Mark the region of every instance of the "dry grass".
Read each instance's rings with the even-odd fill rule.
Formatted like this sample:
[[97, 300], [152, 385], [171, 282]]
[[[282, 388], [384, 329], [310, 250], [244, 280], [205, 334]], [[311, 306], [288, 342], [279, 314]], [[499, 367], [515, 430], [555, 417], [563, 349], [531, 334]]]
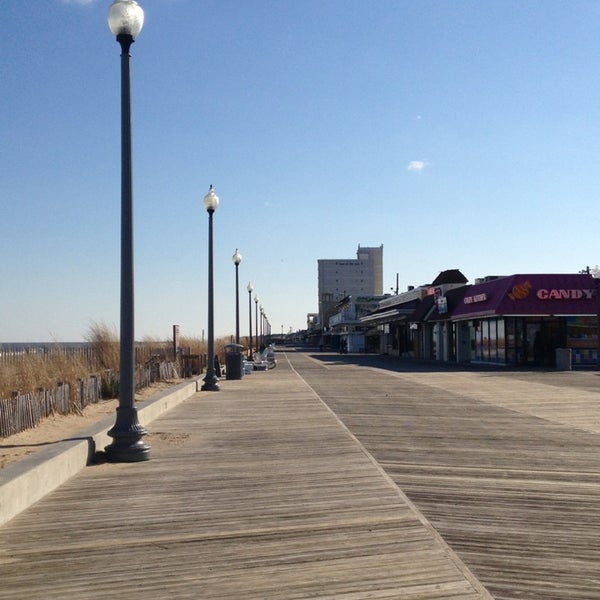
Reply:
[[[73, 388], [78, 379], [82, 379], [103, 370], [118, 371], [120, 350], [118, 336], [115, 328], [102, 323], [93, 322], [85, 337], [93, 351], [87, 358], [61, 349], [60, 345], [48, 354], [29, 354], [14, 362], [0, 362], [0, 398], [9, 398], [13, 392], [27, 393], [40, 389], [51, 389], [59, 383], [68, 383]], [[192, 354], [207, 354], [207, 342], [197, 338], [181, 337], [179, 346]], [[172, 342], [150, 338], [144, 338], [144, 344], [153, 349], [164, 348], [168, 357], [172, 347]], [[230, 337], [215, 339], [215, 352], [223, 362], [225, 354], [224, 345], [231, 343]]]
[[119, 360], [120, 352], [118, 335], [115, 328], [102, 323], [93, 322], [86, 335], [86, 339], [93, 349], [97, 368], [119, 371]]
[[0, 398], [9, 398], [13, 392], [20, 392], [25, 393], [34, 391], [38, 389], [52, 389], [59, 383], [66, 383], [73, 384], [79, 379], [90, 375], [90, 368], [86, 361], [80, 357], [71, 356], [59, 350], [48, 356], [36, 354], [28, 355], [16, 363], [0, 363]]

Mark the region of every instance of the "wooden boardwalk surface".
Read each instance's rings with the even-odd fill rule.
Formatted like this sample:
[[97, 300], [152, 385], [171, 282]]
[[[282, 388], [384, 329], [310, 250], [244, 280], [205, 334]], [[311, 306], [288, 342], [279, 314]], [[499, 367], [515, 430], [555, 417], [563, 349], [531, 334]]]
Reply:
[[406, 600], [445, 599], [481, 600], [492, 598], [371, 457], [281, 356], [277, 369], [222, 383], [222, 391], [199, 393], [150, 424], [153, 459], [146, 463], [91, 466], [0, 529], [0, 599], [32, 600], [117, 598], [138, 599], [291, 599], [310, 598], [350, 600], [402, 598]]
[[371, 357], [308, 356], [299, 353], [289, 355], [296, 370], [341, 419], [497, 599], [562, 600], [600, 600], [600, 374], [596, 372], [548, 372], [458, 371], [453, 369], [397, 367], [395, 371], [368, 368], [379, 363]]

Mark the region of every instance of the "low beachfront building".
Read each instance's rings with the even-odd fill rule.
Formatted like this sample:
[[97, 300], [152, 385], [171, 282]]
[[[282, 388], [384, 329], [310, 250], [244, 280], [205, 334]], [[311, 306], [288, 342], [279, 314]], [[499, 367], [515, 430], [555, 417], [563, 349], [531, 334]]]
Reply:
[[378, 353], [396, 356], [415, 357], [415, 333], [411, 328], [408, 320], [414, 313], [421, 302], [428, 294], [428, 286], [415, 288], [411, 288], [405, 292], [381, 300], [377, 308], [370, 313], [361, 317], [361, 322], [369, 327], [369, 336], [377, 340], [373, 345]]
[[378, 352], [378, 341], [369, 335], [369, 327], [363, 323], [361, 317], [374, 311], [385, 296], [359, 296], [355, 298], [348, 296], [339, 302], [336, 306], [336, 313], [331, 316], [328, 323], [332, 339], [332, 344], [339, 350], [343, 352]]
[[589, 274], [517, 274], [508, 276], [494, 276], [476, 280], [473, 285], [446, 282], [424, 286], [381, 302], [377, 310], [362, 318], [363, 322], [377, 327], [381, 334], [380, 353], [451, 362], [551, 367], [567, 362], [570, 366], [594, 366], [598, 364], [598, 302], [595, 279]]
[[438, 358], [447, 355], [440, 352], [444, 336], [440, 328], [435, 328], [428, 320], [430, 313], [439, 306], [442, 312], [447, 293], [454, 289], [463, 287], [469, 281], [458, 269], [453, 269], [440, 272], [432, 283], [410, 288], [405, 292], [392, 296], [381, 301], [378, 308], [370, 314], [361, 318], [362, 322], [372, 327], [372, 333], [378, 332], [380, 341], [380, 353], [404, 357], [429, 358]]
[[461, 302], [452, 311], [451, 318], [456, 329], [469, 332], [470, 362], [478, 362], [517, 365], [555, 366], [558, 350], [566, 350], [570, 354], [572, 365], [589, 366], [597, 364], [597, 339], [598, 309], [595, 280], [589, 274], [518, 274], [505, 277], [488, 278], [478, 281], [466, 290]]

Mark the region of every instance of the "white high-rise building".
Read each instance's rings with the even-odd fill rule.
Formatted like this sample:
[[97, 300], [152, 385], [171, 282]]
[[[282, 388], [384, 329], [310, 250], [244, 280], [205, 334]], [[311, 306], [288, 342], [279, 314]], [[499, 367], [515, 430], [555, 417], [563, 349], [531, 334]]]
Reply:
[[376, 247], [362, 247], [359, 244], [356, 259], [318, 259], [318, 278], [319, 312], [325, 326], [329, 317], [334, 311], [335, 305], [347, 296], [372, 296], [383, 295], [383, 245]]

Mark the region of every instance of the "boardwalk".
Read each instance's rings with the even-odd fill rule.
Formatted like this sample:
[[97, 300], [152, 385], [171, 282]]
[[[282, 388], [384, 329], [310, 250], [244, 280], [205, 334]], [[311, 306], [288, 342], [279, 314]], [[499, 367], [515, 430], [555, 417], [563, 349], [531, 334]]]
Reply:
[[386, 361], [380, 358], [290, 354], [295, 369], [350, 429], [498, 600], [523, 598], [541, 600], [600, 599], [600, 375], [595, 372], [481, 372], [402, 367], [397, 359], [393, 371], [369, 368]]
[[[311, 598], [350, 600], [383, 599], [491, 599], [489, 594], [360, 444], [280, 355], [278, 368], [223, 384], [221, 393], [199, 392], [150, 424], [153, 459], [146, 463], [91, 466], [0, 528], [0, 599], [33, 600], [111, 598], [145, 599], [290, 599]], [[314, 370], [327, 370], [301, 355]], [[348, 373], [366, 371], [355, 367], [341, 367]], [[311, 375], [311, 384], [318, 387], [316, 378]]]

